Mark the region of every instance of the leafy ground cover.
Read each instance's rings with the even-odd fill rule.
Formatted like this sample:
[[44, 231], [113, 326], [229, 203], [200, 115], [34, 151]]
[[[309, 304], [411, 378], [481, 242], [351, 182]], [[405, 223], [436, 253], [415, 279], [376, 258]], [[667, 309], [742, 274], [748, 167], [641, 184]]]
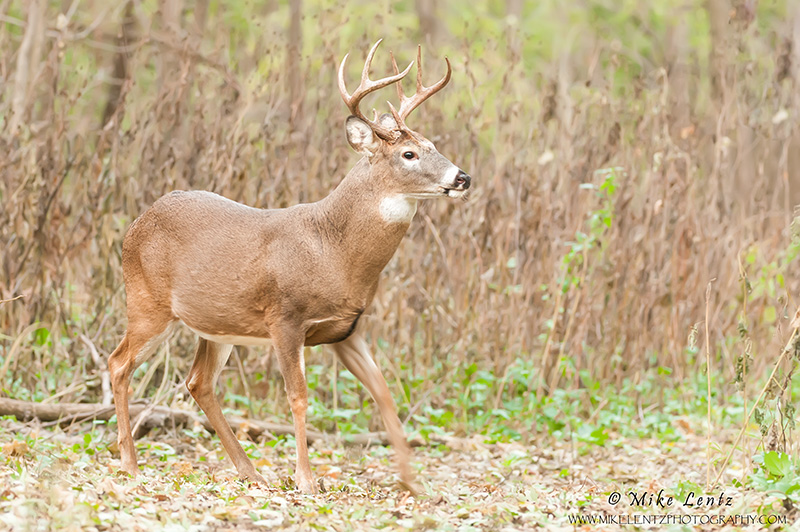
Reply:
[[[800, 477], [789, 455], [773, 452], [757, 455], [752, 467], [732, 465], [721, 486], [705, 493], [707, 437], [697, 430], [701, 420], [691, 416], [673, 416], [673, 423], [664, 425], [649, 411], [640, 423], [597, 426], [586, 420], [587, 430], [571, 430], [555, 438], [546, 432], [538, 442], [496, 441], [492, 437], [477, 435], [416, 448], [414, 461], [422, 493], [416, 498], [396, 487], [390, 449], [383, 447], [345, 447], [335, 442], [317, 443], [312, 447], [312, 465], [323, 489], [317, 496], [301, 495], [293, 489], [294, 439], [285, 437], [242, 443], [270, 485], [252, 485], [239, 481], [217, 438], [200, 428], [157, 431], [137, 442], [143, 471], [135, 480], [117, 473], [113, 424], [65, 428], [23, 424], [11, 418], [0, 419], [0, 528], [15, 530], [243, 530], [273, 528], [289, 530], [402, 530], [597, 530], [792, 529], [800, 523], [795, 506]], [[715, 434], [716, 443], [729, 445], [735, 434]], [[638, 424], [645, 425], [655, 437], [637, 436]]]

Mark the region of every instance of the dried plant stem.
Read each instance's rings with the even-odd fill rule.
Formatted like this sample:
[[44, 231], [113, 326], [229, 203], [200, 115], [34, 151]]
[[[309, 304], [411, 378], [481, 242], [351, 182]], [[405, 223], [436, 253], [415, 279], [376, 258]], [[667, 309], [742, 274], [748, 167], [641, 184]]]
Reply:
[[[586, 278], [586, 274], [588, 269], [588, 248], [584, 247], [582, 254], [583, 258], [581, 267], [581, 271], [579, 281], [577, 285], [577, 294], [575, 295], [573, 304], [567, 318], [567, 322], [563, 337], [559, 349], [559, 353], [555, 363], [559, 364], [563, 358], [576, 315], [583, 295]], [[556, 366], [556, 370], [551, 372], [549, 383], [549, 389], [553, 390], [558, 383], [558, 378], [559, 374]]]
[[[742, 303], [743, 307], [742, 314], [742, 318], [745, 327], [748, 331], [744, 337], [745, 347], [742, 354], [742, 364], [741, 377], [743, 402], [742, 421], [744, 426], [747, 422], [748, 400], [747, 376], [748, 366], [747, 368], [749, 351], [747, 347], [749, 341], [749, 326], [747, 316], [748, 294], [747, 286], [748, 286], [747, 274], [743, 264], [741, 253], [737, 256], [742, 288]], [[743, 485], [747, 476], [746, 468], [743, 468], [741, 481]], [[750, 453], [748, 451], [747, 455], [749, 460]]]
[[510, 371], [515, 364], [516, 363], [512, 361], [506, 365], [503, 375], [497, 388], [494, 404], [494, 408], [496, 409], [500, 408], [503, 393], [505, 389]]
[[159, 351], [155, 358], [136, 387], [132, 397], [137, 399], [141, 399], [144, 393], [158, 368], [161, 365], [166, 353], [164, 349], [159, 349]]
[[713, 427], [712, 429], [711, 412], [712, 397], [711, 388], [711, 368], [710, 339], [709, 329], [710, 311], [709, 312], [710, 304], [711, 285], [717, 279], [713, 279], [708, 282], [705, 295], [705, 328], [706, 365], [707, 383], [707, 449], [706, 486], [709, 491], [711, 488], [711, 442]]
[[[334, 412], [338, 411], [339, 406], [338, 387], [338, 358], [334, 352], [332, 359], [331, 368], [331, 375], [333, 392], [332, 403], [332, 407]], [[338, 433], [339, 429], [338, 418], [336, 418], [335, 428]]]
[[49, 325], [42, 323], [33, 323], [24, 328], [22, 332], [17, 336], [10, 349], [2, 367], [0, 370], [0, 376], [8, 375], [9, 366], [16, 357], [16, 355], [21, 349], [22, 344], [25, 338], [32, 332], [40, 328], [45, 328]]
[[713, 483], [707, 489], [713, 489], [718, 483], [729, 461], [736, 449], [740, 441], [755, 410], [761, 401], [772, 381], [786, 354], [793, 351], [793, 346], [795, 339], [800, 331], [800, 327], [795, 326], [789, 340], [781, 351], [778, 359], [775, 364], [771, 373], [764, 385], [758, 397], [751, 408], [732, 446], [730, 451], [723, 462], [721, 467]]
[[239, 349], [235, 345], [232, 350], [234, 361], [235, 359], [240, 381], [243, 387], [245, 397], [248, 397], [248, 411], [251, 417], [255, 416], [253, 405], [254, 401], [248, 380], [247, 373], [245, 370], [243, 362], [239, 353]]
[[143, 422], [162, 400], [163, 396], [163, 392], [169, 379], [170, 367], [170, 350], [169, 343], [166, 343], [164, 349], [164, 371], [161, 383], [151, 402], [144, 411], [137, 419], [132, 429], [134, 435], [138, 434], [138, 431]]
[[542, 360], [540, 368], [540, 377], [536, 392], [536, 396], [537, 400], [541, 398], [544, 384], [546, 380], [546, 372], [550, 357], [550, 348], [557, 324], [563, 293], [563, 291], [559, 285], [552, 317], [551, 318], [551, 329], [548, 334], [542, 353]]
[[100, 356], [96, 347], [89, 337], [81, 333], [80, 338], [89, 349], [93, 361], [96, 369], [100, 374], [101, 381], [102, 399], [101, 405], [106, 406], [110, 406], [112, 403], [112, 399], [113, 395], [111, 390], [110, 377], [106, 364]]

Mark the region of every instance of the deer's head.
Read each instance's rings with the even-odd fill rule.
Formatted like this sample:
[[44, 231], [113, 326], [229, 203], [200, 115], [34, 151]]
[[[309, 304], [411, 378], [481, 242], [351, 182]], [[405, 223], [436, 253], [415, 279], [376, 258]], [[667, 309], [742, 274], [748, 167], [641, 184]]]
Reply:
[[[401, 73], [392, 55], [394, 75], [378, 80], [369, 80], [369, 69], [380, 40], [372, 46], [365, 62], [359, 86], [352, 95], [347, 92], [344, 81], [345, 56], [339, 68], [338, 81], [342, 97], [351, 113], [346, 122], [346, 132], [348, 141], [354, 150], [368, 158], [371, 168], [372, 178], [378, 180], [386, 193], [409, 198], [448, 197], [462, 197], [470, 186], [470, 176], [438, 152], [432, 142], [406, 126], [405, 120], [414, 109], [444, 87], [450, 81], [451, 67], [447, 59], [447, 73], [441, 80], [429, 87], [423, 87], [422, 79], [421, 51], [418, 47], [416, 93], [411, 97], [406, 97], [399, 82], [410, 72], [413, 62]], [[375, 115], [371, 121], [359, 110], [359, 104], [365, 95], [395, 83], [400, 101], [399, 111], [389, 102], [391, 114]]]

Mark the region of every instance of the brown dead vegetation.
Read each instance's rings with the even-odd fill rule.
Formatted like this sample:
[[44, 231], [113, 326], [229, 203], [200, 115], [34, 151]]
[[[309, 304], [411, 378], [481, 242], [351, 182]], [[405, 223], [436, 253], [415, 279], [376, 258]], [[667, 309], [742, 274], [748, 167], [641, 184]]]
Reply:
[[[517, 356], [541, 361], [544, 388], [578, 386], [577, 371], [556, 372], [560, 358], [612, 385], [656, 366], [671, 367], [678, 377], [695, 371], [685, 349], [692, 325], [705, 319], [705, 287], [713, 277], [709, 312], [715, 363], [732, 376], [735, 356], [725, 339], [735, 337], [743, 306], [743, 276], [758, 276], [785, 257], [794, 203], [800, 203], [798, 13], [768, 34], [743, 18], [727, 20], [726, 2], [708, 1], [714, 47], [709, 64], [685, 45], [687, 28], [676, 21], [657, 64], [642, 60], [641, 69], [613, 42], [581, 40], [547, 65], [526, 65], [518, 36], [490, 46], [477, 55], [472, 47], [438, 30], [430, 38], [443, 46], [427, 60], [439, 61], [446, 51], [454, 67], [453, 85], [413, 123], [474, 178], [474, 192], [465, 204], [425, 203], [390, 268], [364, 327], [371, 339], [385, 339], [384, 363], [394, 367], [403, 359], [419, 374], [426, 374], [435, 358], [448, 356], [451, 366], [475, 361], [501, 375]], [[14, 339], [37, 321], [58, 334], [52, 359], [82, 368], [93, 367], [84, 335], [105, 355], [118, 343], [125, 326], [119, 246], [130, 222], [159, 196], [174, 189], [206, 189], [257, 207], [281, 207], [323, 198], [356, 161], [342, 135], [346, 110], [336, 92], [335, 69], [342, 54], [366, 50], [373, 37], [347, 38], [334, 30], [302, 36], [297, 12], [292, 11], [289, 43], [269, 32], [248, 47], [229, 49], [233, 33], [218, 12], [213, 22], [205, 1], [148, 14], [140, 2], [94, 3], [78, 12], [40, 0], [29, 2], [24, 20], [8, 16], [9, 2], [0, 2], [0, 116], [0, 331], [6, 370], [33, 387], [51, 388], [40, 374], [50, 363], [31, 350], [12, 347]], [[602, 207], [596, 194], [578, 185], [600, 182], [596, 170], [620, 167], [612, 224], [596, 247], [585, 251], [576, 273], [580, 283], [563, 293], [564, 257], [577, 230], [586, 232], [588, 214]], [[800, 279], [787, 275], [778, 294], [759, 293], [745, 305], [755, 346], [772, 346], [775, 327], [763, 320], [767, 307], [777, 309], [778, 326], [795, 304], [781, 294], [798, 294]], [[267, 363], [263, 357], [246, 357], [230, 370], [248, 374]], [[101, 393], [77, 386], [63, 400], [96, 400]], [[398, 38], [390, 44], [398, 57], [411, 56], [416, 46]], [[333, 29], [346, 15], [327, 12], [319, 24]], [[277, 7], [269, 3], [252, 17], [267, 17]], [[287, 52], [300, 76], [287, 77]], [[613, 81], [619, 71], [631, 77], [622, 88]], [[75, 383], [59, 382], [51, 393]], [[757, 371], [769, 362], [756, 359]]]

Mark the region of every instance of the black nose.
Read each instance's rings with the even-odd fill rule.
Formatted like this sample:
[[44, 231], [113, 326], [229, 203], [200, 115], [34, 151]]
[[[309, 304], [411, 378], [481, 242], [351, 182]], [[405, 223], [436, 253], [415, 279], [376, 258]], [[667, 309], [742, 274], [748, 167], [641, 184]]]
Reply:
[[455, 178], [454, 183], [456, 187], [466, 190], [470, 187], [471, 179], [469, 175], [462, 170], [459, 170], [459, 172]]

